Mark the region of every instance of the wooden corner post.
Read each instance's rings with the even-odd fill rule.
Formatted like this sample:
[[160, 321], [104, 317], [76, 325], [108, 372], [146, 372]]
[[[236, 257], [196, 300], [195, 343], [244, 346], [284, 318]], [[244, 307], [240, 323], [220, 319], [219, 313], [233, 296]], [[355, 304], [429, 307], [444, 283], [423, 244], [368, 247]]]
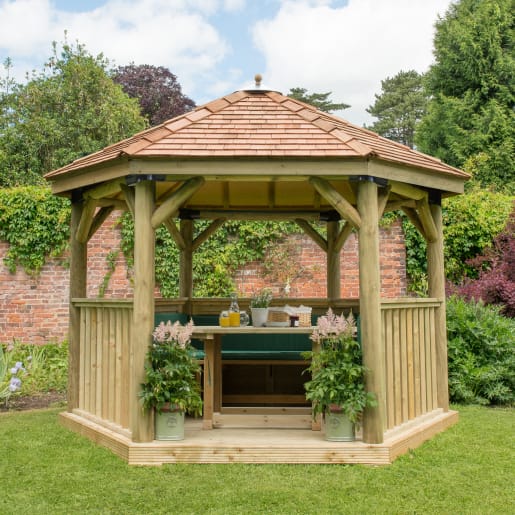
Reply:
[[151, 181], [143, 181], [135, 184], [134, 215], [134, 296], [132, 337], [130, 344], [130, 426], [133, 442], [145, 442], [152, 441], [154, 436], [152, 413], [143, 410], [139, 397], [141, 386], [145, 376], [144, 366], [147, 351], [151, 342], [151, 335], [154, 329], [155, 241], [155, 233], [151, 222], [155, 201], [155, 183]]
[[340, 261], [340, 248], [337, 244], [337, 239], [339, 235], [339, 225], [338, 221], [329, 221], [327, 225], [327, 296], [329, 300], [334, 300], [341, 297], [341, 284]]
[[192, 295], [193, 297], [193, 251], [192, 247], [194, 226], [193, 220], [185, 219], [181, 219], [180, 224], [180, 233], [183, 239], [185, 245], [183, 249], [180, 249], [180, 264], [179, 287], [179, 297], [188, 297], [188, 306], [190, 306]]
[[449, 410], [447, 345], [446, 323], [445, 284], [444, 255], [442, 211], [440, 198], [430, 201], [430, 210], [436, 231], [436, 239], [427, 242], [428, 285], [429, 295], [440, 300], [441, 304], [435, 311], [435, 321], [437, 396], [438, 407], [442, 408], [445, 412]]
[[375, 444], [383, 442], [384, 434], [384, 417], [386, 400], [385, 383], [385, 359], [381, 328], [380, 293], [379, 239], [378, 216], [378, 187], [371, 177], [367, 177], [358, 184], [357, 206], [361, 219], [361, 225], [359, 229], [359, 268], [360, 316], [361, 338], [364, 364], [367, 368], [366, 376], [366, 389], [376, 395], [377, 407], [366, 409], [363, 416], [363, 442]]
[[80, 308], [73, 305], [72, 298], [85, 298], [87, 293], [87, 243], [78, 241], [76, 235], [82, 215], [83, 209], [83, 200], [72, 196], [71, 213], [70, 240], [70, 263], [69, 338], [68, 376], [67, 397], [67, 408], [69, 412], [79, 407], [80, 343]]

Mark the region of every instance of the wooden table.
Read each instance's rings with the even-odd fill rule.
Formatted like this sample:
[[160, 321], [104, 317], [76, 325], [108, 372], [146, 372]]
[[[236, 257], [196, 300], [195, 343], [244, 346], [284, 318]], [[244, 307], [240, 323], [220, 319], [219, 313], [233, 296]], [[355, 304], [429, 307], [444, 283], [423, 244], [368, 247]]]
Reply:
[[222, 388], [222, 371], [221, 339], [222, 335], [236, 334], [247, 335], [261, 334], [265, 335], [290, 334], [311, 334], [314, 327], [255, 327], [251, 326], [237, 327], [205, 326], [194, 326], [192, 337], [203, 341], [204, 345], [204, 381], [203, 385], [204, 391], [203, 424], [204, 429], [213, 429], [213, 412], [221, 410]]

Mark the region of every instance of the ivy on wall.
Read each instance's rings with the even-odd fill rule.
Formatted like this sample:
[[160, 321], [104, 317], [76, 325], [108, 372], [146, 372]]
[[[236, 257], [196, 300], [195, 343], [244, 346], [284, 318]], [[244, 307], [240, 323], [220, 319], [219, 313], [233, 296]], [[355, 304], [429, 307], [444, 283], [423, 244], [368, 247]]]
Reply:
[[67, 246], [69, 238], [70, 210], [70, 204], [68, 200], [52, 195], [50, 189], [36, 186], [26, 186], [0, 190], [0, 240], [8, 242], [9, 246], [4, 261], [7, 268], [13, 274], [20, 265], [28, 274], [37, 275], [45, 263], [47, 258], [60, 256]]
[[[250, 261], [263, 259], [268, 248], [287, 234], [297, 233], [301, 230], [294, 223], [274, 222], [228, 221], [205, 241], [193, 255], [193, 272], [194, 296], [199, 297], [226, 296], [235, 289], [233, 277], [237, 269]], [[163, 227], [159, 227], [156, 232], [156, 256], [155, 260], [156, 280], [164, 297], [174, 297], [178, 295], [179, 275], [179, 251], [168, 231]], [[122, 249], [130, 268], [133, 264], [134, 228], [131, 216], [127, 214], [122, 217], [121, 225], [122, 237]], [[196, 221], [194, 238], [209, 226], [210, 222]]]

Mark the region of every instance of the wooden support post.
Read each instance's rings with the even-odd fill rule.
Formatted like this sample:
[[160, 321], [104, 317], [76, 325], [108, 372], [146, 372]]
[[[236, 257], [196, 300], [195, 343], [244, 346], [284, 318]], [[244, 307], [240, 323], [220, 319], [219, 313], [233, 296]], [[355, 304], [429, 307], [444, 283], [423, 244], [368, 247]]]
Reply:
[[341, 294], [340, 259], [340, 253], [337, 244], [339, 233], [339, 221], [329, 221], [327, 224], [327, 242], [328, 246], [327, 251], [327, 297], [330, 301], [340, 298]]
[[443, 233], [442, 210], [440, 205], [431, 203], [430, 208], [437, 235], [436, 241], [428, 242], [427, 247], [428, 281], [429, 295], [442, 301], [440, 306], [435, 312], [436, 363], [437, 393], [438, 406], [447, 412], [449, 408], [448, 380], [447, 342], [446, 329], [445, 281], [443, 239]]
[[193, 293], [193, 266], [192, 262], [193, 254], [192, 244], [193, 240], [193, 220], [183, 219], [180, 222], [180, 232], [186, 248], [180, 250], [180, 265], [179, 288], [179, 297], [186, 297], [191, 300]]
[[68, 368], [67, 408], [70, 412], [74, 409], [79, 407], [80, 364], [80, 308], [73, 305], [72, 298], [85, 298], [87, 290], [87, 244], [83, 242], [78, 241], [75, 236], [82, 216], [83, 205], [82, 201], [74, 201], [71, 206], [70, 271], [70, 291], [69, 314], [69, 335]]
[[141, 385], [145, 377], [144, 369], [146, 354], [151, 343], [151, 337], [154, 327], [154, 306], [155, 234], [151, 223], [151, 219], [154, 208], [154, 192], [155, 184], [149, 180], [135, 184], [134, 257], [134, 292], [133, 325], [130, 353], [130, 426], [133, 442], [145, 442], [152, 441], [154, 436], [153, 423], [153, 414], [143, 410], [139, 397]]
[[366, 374], [366, 389], [374, 393], [378, 403], [377, 407], [365, 409], [363, 420], [363, 442], [368, 443], [382, 443], [385, 424], [385, 406], [386, 402], [385, 379], [385, 358], [381, 328], [380, 293], [378, 206], [377, 186], [374, 182], [364, 181], [359, 183], [358, 190], [357, 204], [361, 219], [361, 226], [359, 230], [359, 274], [361, 339], [363, 352], [363, 361], [368, 370]]

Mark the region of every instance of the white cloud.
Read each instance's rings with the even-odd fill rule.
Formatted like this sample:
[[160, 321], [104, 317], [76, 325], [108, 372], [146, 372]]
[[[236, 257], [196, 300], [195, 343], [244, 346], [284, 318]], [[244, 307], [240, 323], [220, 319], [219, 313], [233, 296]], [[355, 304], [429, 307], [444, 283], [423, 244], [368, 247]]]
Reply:
[[[259, 5], [245, 0], [107, 0], [100, 7], [80, 12], [59, 11], [52, 0], [0, 0], [0, 62], [8, 56], [13, 57], [15, 77], [22, 81], [26, 70], [39, 69], [51, 54], [51, 41], [62, 41], [67, 29], [69, 42], [80, 41], [93, 54], [102, 53], [118, 66], [130, 63], [164, 66], [176, 74], [184, 92], [200, 104], [241, 87], [253, 87], [252, 77], [257, 71], [263, 74], [263, 87], [287, 92], [292, 87], [303, 87], [316, 92], [333, 91], [332, 100], [350, 103], [353, 107], [338, 114], [358, 124], [372, 121], [365, 110], [374, 100], [374, 94], [381, 91], [380, 81], [405, 69], [426, 70], [432, 59], [433, 26], [438, 14], [443, 14], [452, 0], [349, 0], [347, 5], [344, 0], [260, 0]], [[251, 28], [255, 48], [247, 37], [250, 24], [259, 17], [263, 19]], [[262, 52], [263, 60], [256, 52]]]
[[96, 9], [82, 13], [56, 11], [48, 0], [13, 0], [0, 3], [0, 50], [5, 49], [5, 55], [13, 58], [15, 65], [28, 59], [39, 60], [33, 65], [39, 69], [51, 52], [51, 40], [62, 41], [66, 29], [69, 42], [79, 41], [93, 54], [102, 53], [119, 65], [131, 63], [166, 66], [176, 74], [185, 91], [202, 77], [211, 72], [227, 53], [228, 47], [223, 37], [208, 20], [207, 16], [223, 6], [217, 0], [140, 0], [135, 2], [130, 0], [111, 0]]
[[432, 60], [433, 27], [438, 14], [443, 14], [449, 5], [451, 0], [350, 0], [346, 7], [332, 8], [324, 2], [285, 0], [274, 19], [259, 22], [254, 28], [254, 43], [265, 55], [267, 66], [264, 76], [267, 84], [273, 84], [287, 93], [290, 87], [304, 87], [311, 91], [323, 92], [332, 91], [334, 100], [349, 103], [352, 107], [339, 114], [350, 121], [360, 124], [372, 121], [365, 110], [374, 101], [374, 93], [380, 93], [381, 88], [380, 81], [403, 70], [414, 69], [420, 72], [426, 71]]

